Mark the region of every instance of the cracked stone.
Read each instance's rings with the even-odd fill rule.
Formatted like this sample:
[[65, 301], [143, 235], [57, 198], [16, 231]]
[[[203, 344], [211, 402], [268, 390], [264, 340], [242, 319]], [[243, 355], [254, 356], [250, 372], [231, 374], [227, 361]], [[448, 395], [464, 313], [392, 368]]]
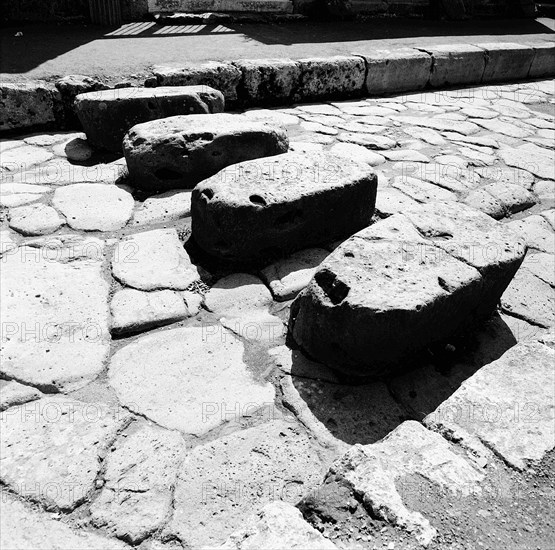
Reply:
[[25, 206], [21, 206], [10, 210], [9, 217], [9, 223], [10, 227], [25, 236], [47, 235], [56, 231], [65, 223], [65, 219], [59, 215], [55, 209], [42, 203]]

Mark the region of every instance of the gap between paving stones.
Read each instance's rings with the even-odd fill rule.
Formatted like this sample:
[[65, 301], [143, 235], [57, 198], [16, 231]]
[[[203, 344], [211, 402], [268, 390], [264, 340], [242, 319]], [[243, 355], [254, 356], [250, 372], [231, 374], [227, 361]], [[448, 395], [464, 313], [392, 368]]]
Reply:
[[[527, 45], [510, 43], [465, 45], [442, 45], [424, 48], [403, 48], [377, 51], [370, 54], [356, 51], [353, 55], [294, 60], [286, 59], [270, 59], [211, 62], [177, 68], [158, 67], [141, 85], [148, 87], [190, 85], [209, 85], [223, 92], [229, 108], [269, 105], [275, 106], [293, 103], [333, 99], [344, 99], [458, 85], [481, 84], [547, 77], [555, 75], [555, 66], [552, 61], [555, 50], [555, 43], [545, 41]], [[0, 133], [32, 128], [62, 129], [76, 125], [74, 106], [75, 96], [80, 93], [109, 88], [105, 84], [86, 76], [70, 75], [52, 84], [45, 81], [34, 81], [18, 84], [5, 84], [0, 87], [0, 103], [6, 113], [0, 121]], [[131, 93], [119, 85], [122, 94]]]

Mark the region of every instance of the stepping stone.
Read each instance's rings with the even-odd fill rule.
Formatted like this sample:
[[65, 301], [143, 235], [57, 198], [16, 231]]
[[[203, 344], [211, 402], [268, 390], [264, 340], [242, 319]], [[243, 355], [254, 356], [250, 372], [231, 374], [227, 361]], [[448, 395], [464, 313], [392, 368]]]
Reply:
[[[236, 530], [242, 528], [246, 517], [255, 512], [270, 501], [281, 500], [295, 505], [305, 493], [317, 487], [325, 470], [318, 454], [318, 449], [304, 431], [292, 418], [283, 419], [272, 419], [258, 426], [238, 431], [224, 437], [196, 446], [187, 456], [180, 470], [175, 492], [174, 514], [165, 532], [176, 537], [190, 548], [216, 548]], [[232, 396], [233, 401], [226, 403], [231, 410], [235, 400]], [[281, 544], [273, 548], [289, 548]]]
[[1, 314], [4, 325], [0, 369], [4, 377], [32, 385], [46, 392], [69, 391], [80, 388], [95, 378], [103, 370], [110, 346], [108, 301], [109, 286], [104, 276], [102, 256], [94, 258], [88, 257], [84, 253], [99, 254], [99, 248], [94, 243], [76, 248], [69, 242], [57, 248], [23, 246], [10, 254], [5, 254], [2, 260]]
[[525, 246], [515, 233], [486, 215], [462, 204], [438, 202], [406, 210], [404, 215], [396, 214], [359, 232], [339, 246], [321, 265], [308, 287], [296, 298], [291, 310], [290, 331], [300, 347], [312, 358], [340, 371], [353, 375], [382, 375], [402, 367], [406, 360], [432, 344], [446, 341], [450, 337], [472, 327], [490, 315], [524, 258]]
[[119, 241], [115, 248], [112, 263], [112, 272], [115, 278], [124, 284], [140, 290], [148, 291], [162, 289], [184, 290], [200, 278], [197, 268], [192, 263], [175, 229], [160, 229], [135, 234], [125, 237]]
[[129, 550], [128, 546], [120, 541], [108, 538], [87, 530], [73, 528], [63, 521], [59, 521], [58, 515], [52, 515], [39, 512], [36, 508], [18, 500], [12, 495], [5, 491], [1, 493], [2, 503], [2, 514], [0, 514], [0, 547], [8, 549], [49, 548], [63, 550], [89, 550], [96, 548], [106, 550]]
[[221, 548], [231, 550], [273, 550], [280, 548], [311, 550], [337, 550], [337, 546], [304, 520], [299, 510], [293, 505], [280, 501], [276, 501], [265, 505], [263, 509], [256, 515], [247, 520], [246, 526], [231, 535]]
[[175, 484], [180, 463], [184, 456], [184, 443], [180, 434], [162, 429], [152, 425], [145, 425], [121, 438], [112, 447], [110, 453], [105, 460], [107, 464], [103, 477], [104, 484], [99, 495], [93, 502], [90, 509], [93, 523], [113, 530], [116, 536], [136, 545], [164, 525], [172, 505], [172, 488]]
[[[419, 422], [405, 421], [380, 442], [368, 445], [355, 445], [334, 463], [322, 485], [312, 494], [304, 498], [298, 506], [307, 516], [318, 509], [318, 504], [333, 507], [335, 502], [344, 507], [350, 496], [363, 502], [369, 517], [375, 517], [402, 528], [411, 533], [422, 546], [428, 546], [438, 533], [423, 514], [412, 509], [406, 490], [400, 488], [411, 480], [415, 483], [429, 482], [442, 492], [447, 492], [458, 498], [482, 494], [480, 485], [485, 475], [462, 453], [440, 435], [424, 428]], [[339, 487], [347, 487], [350, 492], [333, 496]], [[329, 484], [328, 491], [323, 490]]]
[[117, 351], [111, 358], [108, 375], [110, 384], [115, 390], [122, 405], [164, 427], [196, 436], [204, 435], [230, 418], [225, 414], [233, 414], [236, 420], [246, 415], [251, 416], [256, 410], [273, 405], [275, 388], [268, 382], [256, 380], [243, 361], [244, 347], [239, 339], [223, 327], [217, 325], [166, 330], [143, 336]]
[[553, 438], [553, 399], [555, 350], [537, 342], [524, 342], [512, 348], [495, 361], [483, 367], [470, 378], [432, 413], [424, 419], [425, 424], [458, 440], [466, 435], [476, 437], [511, 466], [520, 470], [533, 466], [533, 462], [539, 462], [555, 445]]
[[277, 253], [281, 254], [335, 240], [355, 232], [368, 224], [373, 213], [377, 186], [377, 177], [369, 166], [344, 157], [333, 156], [328, 153], [315, 153], [308, 155], [289, 153], [282, 155], [239, 164], [225, 169], [215, 176], [197, 185], [192, 194], [192, 228], [193, 236], [198, 245], [211, 255], [228, 260], [241, 262], [264, 259]]
[[86, 500], [95, 487], [95, 481], [102, 467], [102, 458], [121, 428], [130, 421], [131, 415], [99, 403], [86, 403], [63, 396], [49, 396], [34, 402], [9, 409], [1, 414], [2, 428], [1, 448], [2, 454], [2, 482], [13, 490], [51, 510], [70, 511]]
[[116, 292], [113, 297], [110, 305], [112, 314], [112, 332], [116, 334], [132, 333], [145, 331], [155, 327], [170, 324], [185, 319], [189, 314], [187, 306], [180, 294], [174, 291], [166, 290], [147, 292], [131, 289], [123, 289]]
[[134, 126], [126, 136], [123, 145], [130, 177], [134, 185], [142, 189], [154, 191], [163, 191], [180, 188], [191, 189], [199, 182], [215, 174], [227, 166], [248, 160], [280, 154], [288, 151], [288, 140], [285, 130], [280, 126], [250, 119], [241, 115], [224, 113], [209, 116], [203, 115], [175, 116]]
[[90, 92], [78, 95], [75, 100], [75, 110], [86, 134], [89, 143], [95, 147], [116, 152], [122, 151], [122, 141], [127, 131], [137, 124], [144, 122], [177, 115], [218, 113], [224, 111], [224, 101], [222, 93], [208, 86], [170, 86], [153, 88], [140, 88], [136, 87]]
[[66, 217], [68, 225], [74, 229], [89, 231], [114, 231], [123, 227], [131, 217], [134, 205], [134, 198], [129, 192], [114, 185], [107, 185], [99, 183], [82, 183], [59, 188], [55, 191], [52, 201], [53, 206], [57, 209]]
[[173, 221], [181, 219], [190, 215], [191, 199], [191, 191], [169, 191], [148, 198], [144, 202], [134, 213], [131, 223], [133, 225], [149, 225]]
[[0, 381], [0, 411], [3, 411], [13, 406], [20, 405], [38, 399], [43, 396], [42, 392], [33, 387], [24, 385], [14, 381]]
[[25, 236], [31, 236], [44, 235], [52, 233], [59, 229], [65, 222], [64, 218], [60, 216], [55, 209], [42, 203], [39, 203], [15, 208], [11, 209], [9, 215], [9, 223], [10, 227]]

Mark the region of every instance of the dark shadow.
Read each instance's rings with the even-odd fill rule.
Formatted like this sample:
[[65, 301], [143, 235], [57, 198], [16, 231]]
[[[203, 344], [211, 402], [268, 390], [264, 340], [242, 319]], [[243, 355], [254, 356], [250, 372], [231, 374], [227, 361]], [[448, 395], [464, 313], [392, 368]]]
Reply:
[[517, 343], [516, 337], [497, 313], [475, 331], [460, 338], [453, 339], [451, 344], [429, 350], [412, 364], [412, 370], [385, 380], [361, 381], [335, 379], [336, 374], [308, 360], [298, 351], [292, 351], [292, 381], [295, 388], [314, 416], [338, 439], [350, 444], [371, 444], [383, 438], [405, 420], [412, 419], [420, 420], [433, 411], [460, 387], [462, 383], [485, 365], [497, 359]]

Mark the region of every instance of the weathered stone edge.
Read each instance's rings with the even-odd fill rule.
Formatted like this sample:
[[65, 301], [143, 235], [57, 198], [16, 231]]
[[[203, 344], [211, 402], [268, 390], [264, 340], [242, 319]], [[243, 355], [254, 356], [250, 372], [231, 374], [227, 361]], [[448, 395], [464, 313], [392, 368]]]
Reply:
[[[402, 48], [326, 58], [268, 60], [264, 59], [223, 62], [209, 62], [178, 69], [187, 77], [190, 70], [193, 83], [206, 84], [221, 88], [226, 96], [228, 108], [286, 105], [295, 102], [337, 100], [434, 88], [434, 72], [439, 61], [446, 76], [439, 87], [455, 85], [487, 84], [517, 80], [547, 78], [555, 75], [555, 66], [552, 62], [555, 52], [555, 42], [544, 41], [526, 44], [504, 43], [461, 45], [441, 45], [422, 48]], [[28, 81], [23, 83], [0, 85], [0, 104], [3, 114], [0, 120], [0, 134], [12, 133], [25, 129], [67, 129], [68, 121], [75, 120], [72, 102], [64, 101], [56, 87], [44, 81]], [[31, 106], [29, 110], [41, 112], [41, 117], [35, 120], [31, 117], [18, 117], [9, 112], [8, 93], [16, 94], [20, 91]], [[329, 74], [330, 69], [338, 78], [335, 85], [311, 86], [309, 73], [318, 74], [319, 70]], [[155, 72], [143, 82], [147, 88], [165, 84], [162, 69]], [[483, 65], [483, 70], [461, 71], [464, 62]], [[420, 64], [420, 70], [412, 71], [404, 68]], [[229, 72], [238, 75], [230, 83]], [[253, 70], [256, 75], [256, 84], [252, 85]], [[402, 69], [402, 79], [396, 75]], [[482, 55], [476, 55], [476, 50], [482, 51]], [[215, 63], [220, 69], [214, 70]]]

